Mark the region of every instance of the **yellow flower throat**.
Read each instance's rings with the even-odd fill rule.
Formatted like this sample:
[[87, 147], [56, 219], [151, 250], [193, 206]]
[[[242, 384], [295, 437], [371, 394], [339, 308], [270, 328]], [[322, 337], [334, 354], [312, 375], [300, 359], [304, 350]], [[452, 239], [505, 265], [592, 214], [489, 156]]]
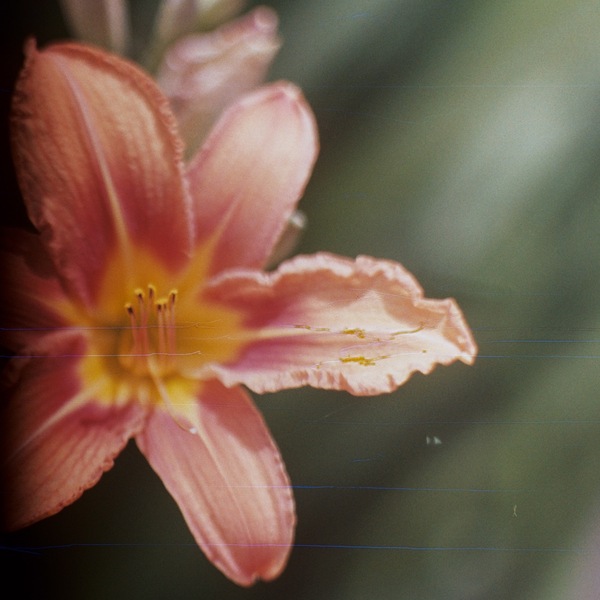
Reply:
[[86, 386], [96, 389], [98, 400], [104, 403], [120, 403], [136, 401], [146, 404], [167, 404], [170, 398], [181, 396], [184, 387], [188, 393], [211, 374], [207, 366], [234, 361], [244, 344], [243, 316], [240, 312], [206, 299], [202, 293], [202, 284], [206, 279], [206, 258], [197, 255], [182, 272], [172, 273], [143, 251], [137, 249], [134, 262], [134, 277], [128, 276], [121, 257], [109, 262], [93, 309], [70, 303], [60, 308], [69, 322], [83, 331], [87, 342], [87, 352], [81, 363], [81, 374]]

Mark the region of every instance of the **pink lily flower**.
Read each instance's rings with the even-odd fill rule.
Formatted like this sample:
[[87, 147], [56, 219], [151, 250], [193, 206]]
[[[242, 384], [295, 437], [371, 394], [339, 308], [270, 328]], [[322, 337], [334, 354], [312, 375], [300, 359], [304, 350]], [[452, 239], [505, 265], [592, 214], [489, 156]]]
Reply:
[[2, 442], [6, 526], [15, 530], [58, 512], [95, 484], [132, 437], [177, 503], [195, 539], [213, 564], [240, 586], [278, 577], [287, 562], [294, 536], [295, 514], [293, 495], [280, 453], [245, 388], [261, 393], [306, 385], [367, 395], [393, 391], [414, 372], [429, 373], [436, 364], [473, 363], [477, 349], [472, 334], [454, 300], [426, 300], [417, 281], [400, 264], [362, 256], [354, 260], [325, 253], [293, 258], [272, 271], [263, 271], [308, 180], [318, 149], [314, 117], [297, 87], [281, 81], [245, 95], [224, 113], [198, 154], [186, 166], [169, 104], [150, 78], [126, 61], [97, 49], [76, 44], [56, 44], [39, 52], [31, 42], [13, 100], [12, 129], [15, 166], [34, 232], [12, 231], [3, 234], [3, 279], [0, 286], [1, 342], [14, 353], [5, 375], [9, 400], [2, 419], [7, 431]]

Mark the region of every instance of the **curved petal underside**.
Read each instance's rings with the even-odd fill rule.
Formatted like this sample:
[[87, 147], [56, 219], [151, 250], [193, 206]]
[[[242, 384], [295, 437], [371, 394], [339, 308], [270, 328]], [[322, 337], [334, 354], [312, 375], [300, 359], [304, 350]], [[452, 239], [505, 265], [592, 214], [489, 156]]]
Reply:
[[346, 390], [357, 395], [372, 395], [392, 391], [407, 380], [413, 372], [429, 373], [436, 364], [447, 365], [457, 360], [471, 365], [478, 351], [470, 330], [454, 299], [434, 300], [424, 298], [422, 289], [412, 275], [397, 263], [359, 256], [355, 261], [323, 253], [313, 256], [300, 256], [284, 263], [272, 274], [232, 272], [214, 280], [207, 292], [212, 298], [246, 314], [247, 343], [240, 357], [232, 365], [211, 365], [212, 372], [227, 385], [244, 384], [258, 393], [305, 385], [323, 388]]
[[[259, 579], [269, 580], [275, 578], [285, 566], [292, 544], [295, 522], [294, 503], [288, 479], [279, 453], [260, 414], [246, 394], [240, 388], [226, 389], [216, 381], [204, 383], [197, 399], [193, 398], [175, 399], [169, 412], [158, 409], [150, 418], [147, 426], [137, 439], [140, 448], [178, 504], [193, 535], [211, 562], [238, 584], [247, 586]], [[195, 433], [188, 432], [187, 425], [194, 428]]]

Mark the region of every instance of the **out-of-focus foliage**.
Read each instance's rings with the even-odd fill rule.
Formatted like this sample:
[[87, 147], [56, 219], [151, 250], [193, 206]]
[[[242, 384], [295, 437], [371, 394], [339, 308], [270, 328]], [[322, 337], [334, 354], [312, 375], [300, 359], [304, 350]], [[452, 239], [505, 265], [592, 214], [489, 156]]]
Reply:
[[[474, 367], [455, 365], [412, 380], [392, 396], [356, 399], [345, 394], [300, 390], [258, 399], [291, 473], [298, 505], [297, 547], [284, 574], [275, 582], [243, 591], [227, 581], [202, 557], [168, 495], [132, 446], [98, 485], [72, 507], [14, 537], [23, 547], [44, 546], [18, 561], [40, 581], [49, 598], [236, 598], [287, 599], [552, 600], [596, 598], [590, 590], [600, 564], [597, 544], [600, 484], [600, 7], [588, 0], [514, 0], [506, 2], [419, 0], [281, 0], [268, 3], [280, 13], [283, 45], [271, 77], [290, 79], [302, 85], [319, 121], [323, 151], [302, 205], [310, 224], [299, 251], [329, 250], [347, 255], [366, 254], [399, 260], [415, 273], [431, 297], [457, 297], [479, 341], [481, 355]], [[32, 34], [62, 27], [57, 10], [53, 25], [36, 14], [20, 15]]]

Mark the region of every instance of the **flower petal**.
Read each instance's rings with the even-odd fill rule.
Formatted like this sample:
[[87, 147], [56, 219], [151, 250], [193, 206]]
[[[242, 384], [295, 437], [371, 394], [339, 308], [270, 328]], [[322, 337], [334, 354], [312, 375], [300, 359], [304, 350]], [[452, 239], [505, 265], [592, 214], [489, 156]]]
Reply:
[[318, 149], [317, 134], [313, 115], [298, 89], [289, 83], [280, 82], [252, 92], [230, 107], [219, 121], [188, 170], [190, 188], [195, 204], [197, 240], [211, 242], [215, 245], [211, 272], [215, 273], [232, 266], [260, 267], [265, 264], [284, 230], [309, 177]]
[[[173, 414], [158, 409], [150, 418], [148, 425], [137, 438], [140, 448], [177, 502], [193, 535], [210, 560], [233, 581], [246, 587], [259, 578], [267, 580], [277, 577], [285, 565], [291, 548], [295, 526], [294, 504], [287, 476], [278, 451], [261, 416], [245, 393], [238, 388], [228, 390], [213, 381], [203, 384], [198, 402], [191, 398], [187, 408], [179, 397], [171, 408]], [[191, 424], [196, 430], [195, 435], [186, 429]]]
[[326, 254], [301, 256], [282, 264], [276, 272], [270, 274], [231, 272], [215, 279], [206, 291], [213, 301], [219, 301], [235, 310], [245, 311], [248, 342], [240, 357], [230, 365], [211, 365], [212, 372], [227, 386], [242, 383], [259, 393], [303, 385], [346, 390], [357, 395], [369, 395], [392, 391], [407, 380], [413, 372], [429, 373], [437, 363], [447, 365], [458, 359], [468, 364], [473, 363], [477, 350], [471, 332], [454, 300], [432, 300], [423, 298], [423, 291], [414, 277], [399, 264], [362, 256], [355, 261]]
[[4, 492], [4, 520], [8, 529], [17, 529], [54, 514], [77, 499], [85, 490], [93, 486], [105, 471], [111, 468], [114, 458], [121, 450], [129, 438], [141, 428], [144, 411], [138, 404], [123, 406], [101, 404], [94, 401], [94, 389], [81, 389], [77, 371], [80, 357], [85, 350], [83, 338], [70, 334], [56, 334], [54, 340], [53, 355], [13, 359], [12, 367], [17, 371], [6, 378], [15, 382], [10, 391], [11, 399], [5, 409], [2, 420], [2, 464], [1, 473]]
[[128, 262], [133, 245], [145, 248], [168, 267], [177, 267], [186, 260], [191, 246], [191, 207], [183, 186], [180, 143], [175, 134], [175, 125], [166, 100], [148, 77], [132, 65], [100, 50], [76, 44], [57, 44], [38, 53], [30, 42], [26, 65], [18, 82], [13, 102], [12, 125], [14, 156], [20, 184], [32, 222], [41, 232], [61, 276], [82, 301], [92, 305], [109, 255], [120, 251], [126, 278], [133, 267]]
[[280, 46], [280, 41], [277, 35], [278, 18], [275, 12], [263, 5], [244, 16], [209, 33], [190, 35], [174, 43], [167, 51], [156, 76], [158, 83], [170, 101], [186, 144], [186, 155], [191, 156], [197, 149], [222, 111], [238, 97], [263, 82], [268, 69]]
[[4, 229], [0, 233], [0, 317], [1, 321], [0, 334], [0, 344], [14, 352], [30, 344], [40, 336], [68, 325], [53, 306], [65, 298], [53, 265], [40, 240], [40, 236], [25, 231]]

